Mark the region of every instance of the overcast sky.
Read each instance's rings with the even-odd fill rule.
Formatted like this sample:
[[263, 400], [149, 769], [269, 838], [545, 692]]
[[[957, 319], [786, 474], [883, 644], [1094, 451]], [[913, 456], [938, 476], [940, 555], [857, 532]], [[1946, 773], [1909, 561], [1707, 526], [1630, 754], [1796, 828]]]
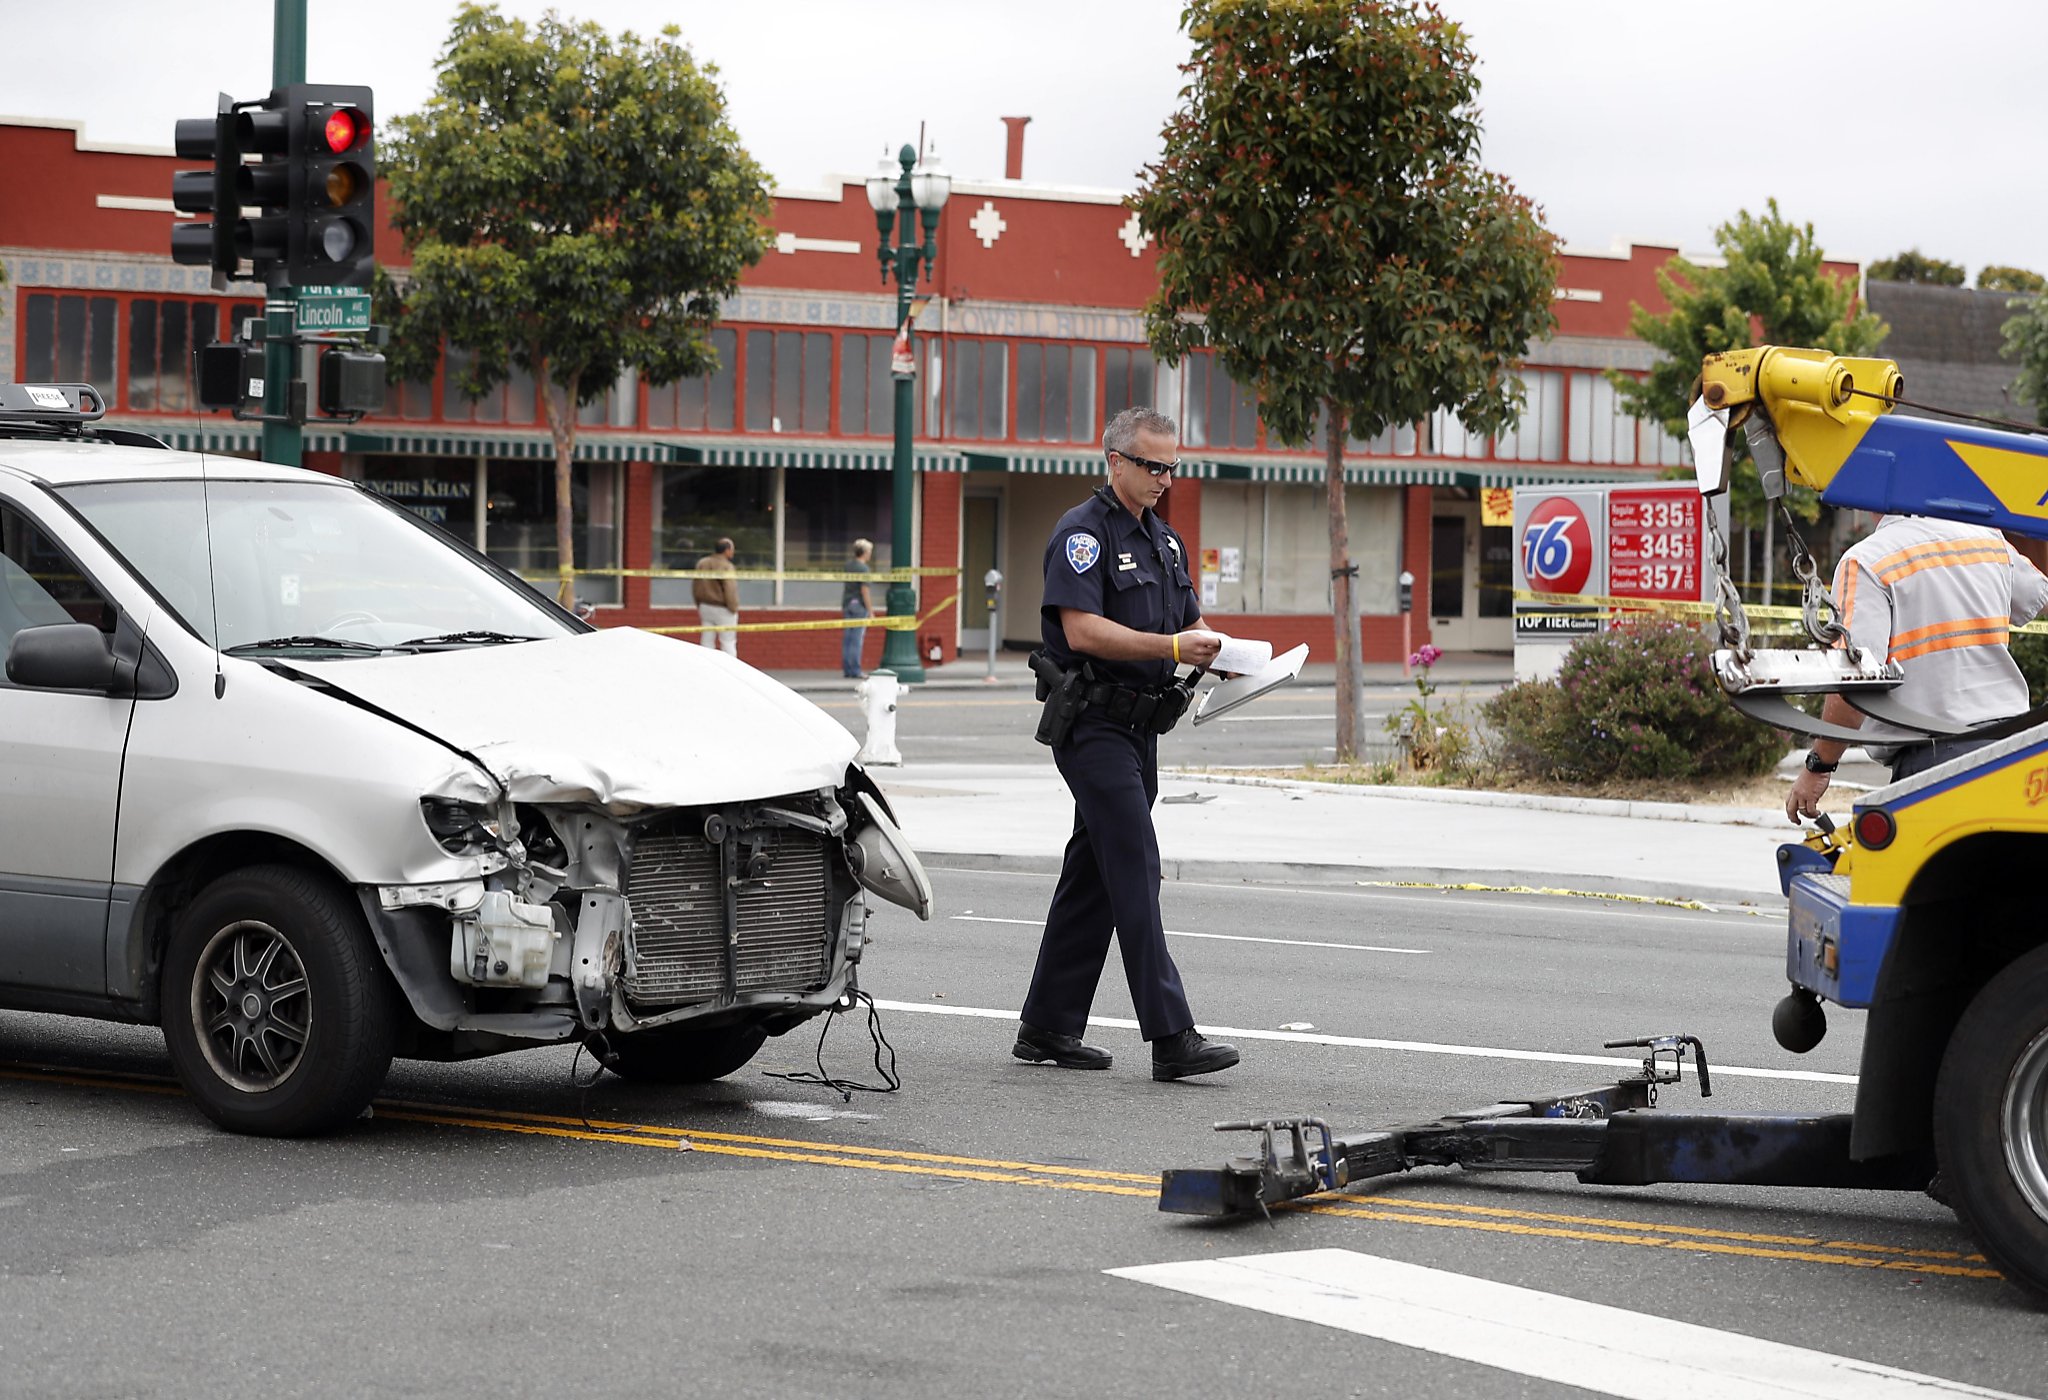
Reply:
[[[2048, 45], [2048, 5], [2034, 0], [1865, 0], [1860, 5], [1734, 0], [1708, 6], [1667, 0], [1444, 0], [1443, 10], [1466, 26], [1481, 63], [1486, 160], [1544, 207], [1549, 225], [1575, 247], [1601, 249], [1630, 240], [1707, 251], [1716, 224], [1775, 195], [1787, 216], [1812, 223], [1830, 254], [1866, 261], [1912, 246], [1976, 269], [1989, 261], [2048, 271], [2048, 196], [2040, 169], [2048, 87], [2038, 76]], [[1160, 125], [1175, 103], [1187, 41], [1178, 30], [1180, 0], [563, 0], [554, 8], [619, 29], [677, 24], [698, 57], [718, 65], [741, 139], [785, 187], [815, 187], [827, 173], [867, 173], [883, 149], [914, 139], [920, 120], [956, 176], [1001, 175], [1004, 115], [1031, 115], [1024, 172], [1031, 181], [1127, 189], [1158, 149]], [[44, 0], [0, 0], [0, 33], [10, 35], [0, 114], [83, 120], [87, 140], [168, 146], [174, 119], [211, 113], [215, 91], [256, 98], [269, 89], [272, 0], [106, 0], [61, 13]], [[429, 95], [454, 0], [310, 0], [309, 79], [373, 85], [380, 117], [417, 109]], [[504, 12], [533, 18], [549, 6], [534, 0], [504, 0]], [[34, 197], [12, 183], [0, 199]]]

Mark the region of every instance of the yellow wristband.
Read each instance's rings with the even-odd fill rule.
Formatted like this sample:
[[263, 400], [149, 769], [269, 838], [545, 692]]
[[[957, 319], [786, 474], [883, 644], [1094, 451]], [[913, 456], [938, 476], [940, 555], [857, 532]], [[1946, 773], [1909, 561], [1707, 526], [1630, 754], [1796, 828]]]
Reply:
[[1178, 637], [1178, 633], [1175, 633], [1172, 640], [1173, 652], [1173, 659], [1175, 664], [1180, 664]]

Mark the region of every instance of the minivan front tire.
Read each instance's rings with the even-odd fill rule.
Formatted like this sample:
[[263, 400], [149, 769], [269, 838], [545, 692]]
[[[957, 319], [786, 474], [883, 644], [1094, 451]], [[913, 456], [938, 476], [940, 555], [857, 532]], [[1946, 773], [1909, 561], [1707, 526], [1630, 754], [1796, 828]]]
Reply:
[[356, 1118], [384, 1083], [397, 1036], [397, 996], [359, 911], [330, 880], [290, 866], [267, 865], [232, 873], [207, 886], [176, 920], [164, 961], [161, 1001], [165, 1039], [178, 1077], [206, 1115], [230, 1131], [269, 1136], [303, 1136], [329, 1132]]

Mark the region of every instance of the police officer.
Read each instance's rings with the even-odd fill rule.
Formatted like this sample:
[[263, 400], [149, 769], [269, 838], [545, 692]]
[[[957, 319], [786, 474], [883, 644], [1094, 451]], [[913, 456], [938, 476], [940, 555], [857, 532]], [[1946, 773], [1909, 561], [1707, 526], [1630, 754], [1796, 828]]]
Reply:
[[1013, 1054], [1020, 1059], [1078, 1069], [1108, 1069], [1112, 1056], [1080, 1039], [1114, 932], [1143, 1037], [1152, 1044], [1153, 1078], [1170, 1080], [1224, 1069], [1240, 1061], [1235, 1047], [1206, 1040], [1196, 1029], [1179, 973], [1166, 947], [1159, 898], [1162, 867], [1150, 810], [1157, 794], [1157, 736], [1185, 706], [1187, 689], [1174, 687], [1179, 664], [1205, 666], [1215, 658], [1220, 642], [1202, 627], [1182, 539], [1153, 512], [1178, 464], [1176, 424], [1148, 408], [1119, 412], [1103, 434], [1109, 481], [1058, 521], [1044, 559], [1041, 676], [1049, 659], [1079, 707], [1065, 733], [1051, 735], [1056, 766], [1075, 797], [1076, 819], [1048, 915]]

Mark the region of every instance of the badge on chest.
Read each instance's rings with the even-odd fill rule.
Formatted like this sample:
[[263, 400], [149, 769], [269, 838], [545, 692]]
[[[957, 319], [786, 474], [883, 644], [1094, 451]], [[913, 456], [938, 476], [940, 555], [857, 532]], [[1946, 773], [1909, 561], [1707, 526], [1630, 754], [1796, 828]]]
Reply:
[[1135, 570], [1139, 567], [1130, 553], [1119, 553], [1118, 558], [1119, 562], [1117, 567], [1119, 572]]

